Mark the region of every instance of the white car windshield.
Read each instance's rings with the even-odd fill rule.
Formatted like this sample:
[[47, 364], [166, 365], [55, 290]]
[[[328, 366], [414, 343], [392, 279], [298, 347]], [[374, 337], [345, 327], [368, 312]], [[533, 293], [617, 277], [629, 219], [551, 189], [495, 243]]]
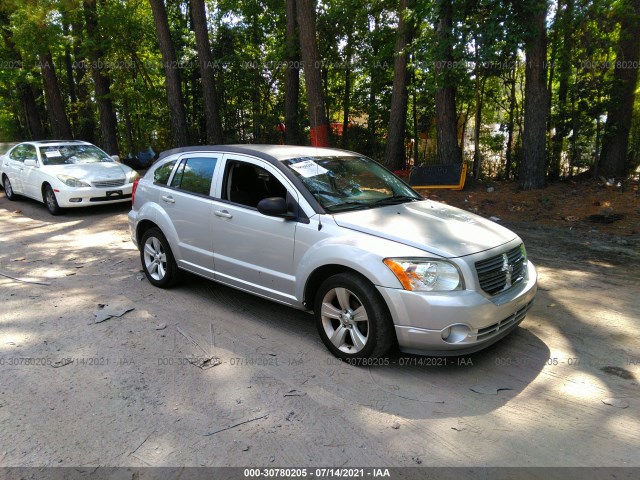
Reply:
[[334, 157], [308, 157], [285, 160], [283, 163], [288, 166], [295, 175], [299, 177], [305, 186], [325, 209], [330, 212], [335, 212], [365, 208], [371, 208], [387, 205], [408, 202], [422, 199], [423, 198], [401, 180], [376, 162], [366, 157], [354, 156], [336, 156]]
[[97, 163], [114, 162], [114, 160], [102, 150], [92, 145], [73, 144], [65, 145], [45, 146], [39, 147], [41, 160], [44, 165], [84, 164], [93, 163]]

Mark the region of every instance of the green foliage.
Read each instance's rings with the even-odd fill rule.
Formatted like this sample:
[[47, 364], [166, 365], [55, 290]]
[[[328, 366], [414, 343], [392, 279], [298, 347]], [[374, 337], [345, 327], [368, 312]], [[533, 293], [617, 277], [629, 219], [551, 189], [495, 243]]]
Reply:
[[[3, 0], [0, 10], [0, 63], [0, 140], [19, 140], [29, 137], [25, 110], [19, 94], [26, 86], [33, 91], [41, 123], [46, 129], [47, 121], [38, 53], [50, 49], [75, 134], [86, 124], [99, 125], [88, 53], [97, 48], [102, 52], [101, 72], [110, 79], [122, 154], [133, 153], [150, 145], [157, 151], [172, 147], [163, 67], [148, 0], [97, 0], [98, 36], [95, 44], [88, 41], [82, 0]], [[418, 23], [418, 33], [406, 52], [410, 55], [409, 71], [407, 137], [420, 137], [417, 164], [426, 161], [435, 152], [435, 91], [444, 82], [455, 87], [460, 137], [468, 157], [473, 141], [471, 134], [477, 98], [482, 102], [480, 147], [489, 175], [504, 175], [507, 138], [512, 137], [510, 156], [517, 163], [523, 124], [524, 79], [523, 48], [530, 32], [530, 17], [541, 5], [539, 0], [496, 2], [485, 0], [452, 1], [453, 32], [449, 40], [454, 55], [445, 77], [437, 78], [434, 65], [442, 56], [434, 41], [439, 12], [437, 0], [421, 0], [406, 14]], [[387, 136], [392, 85], [398, 2], [389, 0], [334, 0], [317, 2], [317, 33], [328, 119], [331, 123], [342, 124], [347, 105], [350, 123], [345, 146], [381, 160]], [[548, 23], [548, 68], [550, 92], [550, 146], [560, 126], [566, 129], [561, 155], [564, 175], [571, 173], [571, 168], [588, 168], [597, 158], [602, 125], [607, 113], [619, 29], [616, 11], [625, 3], [613, 0], [558, 0], [550, 4]], [[284, 121], [285, 27], [284, 0], [206, 0], [210, 35], [225, 142], [278, 142], [277, 123]], [[188, 0], [165, 0], [171, 32], [178, 58], [188, 124], [194, 143], [205, 142], [202, 86]], [[636, 165], [640, 162], [640, 108], [637, 99], [630, 141], [630, 161]], [[300, 80], [300, 127], [307, 127], [304, 83]], [[566, 90], [565, 102], [559, 100], [561, 82]], [[330, 141], [342, 147], [342, 139], [335, 134]], [[492, 124], [500, 125], [500, 132], [486, 130]], [[569, 54], [569, 63], [562, 68], [564, 55]], [[566, 37], [571, 43], [563, 50]]]

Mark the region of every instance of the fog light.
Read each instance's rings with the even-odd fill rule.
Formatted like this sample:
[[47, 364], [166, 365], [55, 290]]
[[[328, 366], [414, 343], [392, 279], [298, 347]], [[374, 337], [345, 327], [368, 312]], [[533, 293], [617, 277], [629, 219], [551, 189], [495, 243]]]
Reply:
[[76, 203], [82, 202], [82, 198], [71, 198], [70, 197], [69, 202]]
[[441, 335], [442, 339], [446, 341], [449, 337], [451, 333], [451, 327], [448, 327], [443, 330], [442, 329]]
[[452, 344], [461, 342], [466, 340], [471, 330], [469, 326], [462, 324], [455, 324], [457, 325], [452, 325], [442, 330], [441, 335], [442, 339], [448, 343]]

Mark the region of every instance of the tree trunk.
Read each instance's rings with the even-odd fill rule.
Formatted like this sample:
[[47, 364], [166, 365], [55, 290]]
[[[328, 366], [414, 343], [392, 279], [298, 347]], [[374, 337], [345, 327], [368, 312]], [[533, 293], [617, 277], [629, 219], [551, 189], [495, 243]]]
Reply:
[[412, 79], [411, 83], [412, 87], [412, 105], [413, 127], [413, 166], [418, 165], [419, 147], [419, 138], [417, 110], [417, 99], [416, 70], [414, 65], [412, 71]]
[[56, 139], [69, 140], [73, 138], [69, 121], [66, 112], [59, 86], [51, 53], [48, 49], [43, 53], [39, 53], [40, 66], [42, 74], [45, 94], [45, 98], [53, 135]]
[[[33, 90], [30, 84], [24, 79], [22, 75], [18, 75], [16, 82], [16, 88], [19, 93], [22, 107], [25, 115], [27, 132], [30, 139], [35, 140], [41, 139], [44, 137], [40, 115]], [[0, 10], [0, 31], [9, 54], [9, 58], [15, 60], [17, 64], [22, 64], [22, 58], [13, 40], [13, 32], [9, 27], [9, 21], [5, 13]]]
[[[64, 60], [68, 95], [70, 103], [70, 119], [73, 130], [77, 132], [79, 121], [78, 111], [76, 107], [77, 105], [77, 98], [75, 80], [73, 73], [73, 62], [69, 45], [65, 45], [64, 54]], [[70, 30], [68, 22], [64, 18], [64, 12], [63, 15], [63, 32], [65, 36], [70, 36]]]
[[480, 59], [477, 35], [474, 35], [474, 48], [475, 60], [474, 75], [475, 79], [474, 83], [475, 97], [474, 133], [474, 152], [472, 174], [474, 179], [479, 179], [481, 171], [481, 164], [480, 139], [482, 115], [482, 105], [483, 99], [484, 81], [480, 79]]
[[[377, 130], [376, 126], [378, 114], [376, 92], [377, 94], [379, 69], [376, 63], [378, 59], [379, 47], [377, 39], [374, 35], [371, 40], [372, 59], [369, 71], [369, 98], [367, 112], [367, 134], [368, 132], [367, 143], [368, 151], [369, 155], [377, 157]], [[377, 11], [371, 13], [373, 25], [372, 31], [375, 32], [378, 27], [379, 20]]]
[[285, 143], [291, 145], [297, 145], [302, 143], [299, 126], [299, 118], [298, 114], [299, 108], [299, 82], [300, 71], [299, 67], [300, 61], [300, 47], [296, 13], [296, 0], [286, 0], [286, 58], [285, 91]]
[[461, 153], [458, 143], [457, 134], [457, 122], [455, 92], [455, 85], [451, 69], [453, 59], [452, 42], [452, 5], [451, 0], [438, 0], [439, 19], [436, 31], [436, 43], [437, 55], [435, 65], [438, 87], [435, 96], [437, 144], [438, 159], [441, 164], [453, 164], [462, 162]]
[[509, 180], [511, 174], [513, 159], [512, 160], [515, 119], [516, 97], [516, 68], [515, 66], [509, 78], [509, 86], [510, 90], [509, 99], [509, 106], [508, 123], [507, 127], [508, 133], [506, 148], [505, 173], [505, 179]]
[[204, 0], [190, 0], [191, 12], [196, 41], [202, 83], [204, 107], [206, 124], [206, 139], [208, 144], [219, 144], [223, 143], [223, 139], [220, 113], [217, 98], [215, 78], [213, 67], [213, 62], [207, 26]]
[[480, 80], [478, 70], [476, 74], [475, 99], [474, 132], [474, 150], [473, 173], [473, 178], [478, 179], [480, 178], [482, 167], [482, 158], [480, 148], [480, 141], [482, 117], [482, 111], [485, 83], [485, 79]]
[[555, 123], [556, 131], [552, 141], [552, 156], [550, 165], [549, 176], [550, 180], [556, 180], [560, 177], [562, 158], [562, 154], [564, 146], [564, 140], [568, 134], [567, 103], [569, 78], [571, 73], [571, 58], [573, 23], [573, 0], [565, 0], [559, 3], [559, 9], [564, 4], [562, 14], [563, 43], [561, 48], [558, 65], [559, 71], [559, 79], [557, 105], [557, 115]]
[[634, 95], [637, 83], [638, 71], [637, 65], [640, 58], [640, 0], [626, 0], [620, 6], [620, 36], [618, 42], [614, 79], [611, 92], [611, 99], [604, 131], [599, 170], [602, 174], [608, 177], [621, 177], [627, 175], [628, 163], [627, 151], [634, 104]]
[[296, 0], [297, 14], [300, 36], [300, 46], [304, 67], [304, 74], [307, 93], [308, 112], [311, 129], [311, 139], [312, 145], [321, 147], [328, 146], [328, 125], [324, 108], [324, 98], [321, 77], [321, 64], [318, 51], [316, 36], [315, 5], [314, 0]]
[[76, 60], [75, 77], [76, 92], [78, 104], [78, 123], [76, 129], [76, 138], [92, 143], [96, 143], [95, 138], [96, 125], [95, 124], [95, 115], [93, 103], [90, 97], [90, 93], [87, 86], [88, 82], [83, 81], [87, 71], [87, 64], [79, 61], [83, 59], [81, 51], [81, 46], [85, 38], [82, 25], [79, 21], [71, 24], [74, 41], [74, 46], [73, 55]]
[[546, 3], [542, 3], [532, 18], [533, 32], [527, 40], [525, 46], [526, 63], [525, 68], [525, 88], [524, 129], [522, 143], [522, 158], [519, 175], [519, 185], [522, 189], [529, 190], [543, 188], [545, 183], [547, 101], [546, 70]]
[[352, 43], [353, 39], [352, 31], [350, 30], [347, 35], [347, 42], [345, 48], [345, 62], [346, 66], [345, 70], [344, 83], [345, 81], [343, 96], [343, 123], [341, 144], [343, 149], [348, 147], [348, 132], [350, 112], [351, 90], [351, 65], [353, 51], [353, 47]]
[[125, 123], [125, 136], [127, 141], [128, 147], [128, 152], [132, 154], [135, 152], [135, 148], [133, 136], [133, 129], [130, 111], [130, 106], [126, 96], [123, 101], [123, 115]]
[[103, 56], [100, 46], [95, 0], [84, 0], [83, 3], [87, 35], [87, 37], [91, 45], [89, 52], [89, 58], [92, 64], [91, 69], [94, 84], [96, 101], [98, 107], [102, 139], [102, 147], [109, 154], [120, 154], [119, 150], [117, 134], [116, 117], [113, 106], [110, 89], [110, 79], [102, 73]]
[[385, 150], [384, 159], [385, 166], [391, 170], [401, 170], [405, 168], [405, 137], [408, 99], [407, 84], [407, 54], [405, 50], [412, 40], [415, 32], [414, 21], [407, 21], [407, 14], [409, 9], [414, 9], [415, 0], [400, 0], [400, 6], [398, 14], [399, 20], [395, 48], [394, 72], [388, 134], [388, 138]]
[[[262, 79], [260, 68], [252, 69], [253, 76], [251, 94], [251, 98], [252, 138], [252, 143], [264, 143], [262, 139], [261, 116], [261, 99], [260, 90]], [[250, 25], [252, 47], [251, 51], [256, 52], [260, 52], [261, 38], [260, 40], [258, 20], [257, 16], [253, 16]], [[255, 65], [258, 65], [261, 60], [258, 56], [251, 58]]]
[[186, 146], [189, 144], [189, 137], [183, 99], [181, 84], [176, 55], [170, 33], [167, 15], [164, 3], [164, 0], [149, 0], [153, 15], [156, 28], [159, 46], [162, 56], [166, 78], [166, 88], [169, 107], [174, 145], [175, 147]]
[[26, 120], [26, 126], [28, 130], [29, 136], [32, 140], [38, 140], [44, 138], [38, 107], [31, 86], [25, 83], [21, 83], [18, 87], [20, 93], [21, 101]]

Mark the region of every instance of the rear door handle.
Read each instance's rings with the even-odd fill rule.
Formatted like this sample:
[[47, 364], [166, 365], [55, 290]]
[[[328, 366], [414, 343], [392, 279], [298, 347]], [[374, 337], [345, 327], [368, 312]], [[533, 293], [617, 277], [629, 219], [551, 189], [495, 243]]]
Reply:
[[229, 211], [223, 210], [221, 211], [216, 211], [215, 214], [216, 216], [224, 218], [232, 218], [233, 215], [228, 212]]
[[176, 202], [175, 201], [173, 197], [165, 195], [166, 196], [162, 196], [161, 198], [164, 202], [172, 204]]

